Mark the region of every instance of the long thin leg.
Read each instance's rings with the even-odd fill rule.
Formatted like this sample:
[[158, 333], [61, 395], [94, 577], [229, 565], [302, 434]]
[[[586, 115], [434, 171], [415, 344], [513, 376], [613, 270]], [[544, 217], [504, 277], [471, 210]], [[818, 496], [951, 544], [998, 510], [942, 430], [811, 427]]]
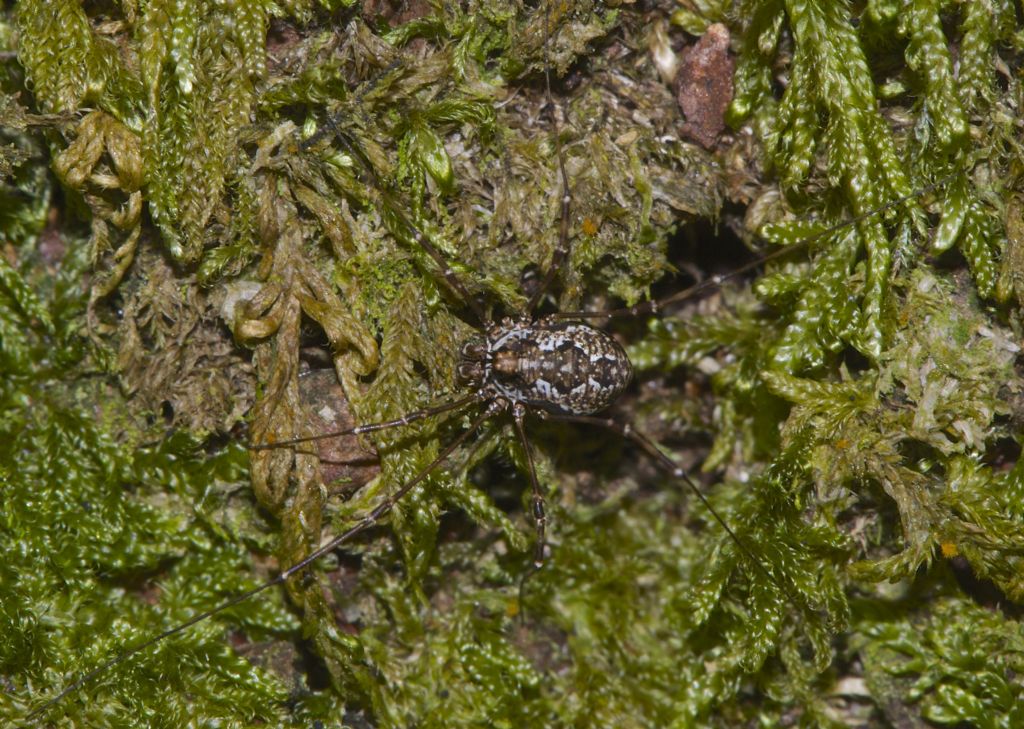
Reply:
[[604, 417], [551, 414], [542, 411], [538, 415], [545, 419], [594, 425], [613, 431], [637, 445], [652, 458], [655, 463], [671, 476], [683, 480], [737, 546], [749, 562], [754, 565], [761, 574], [780, 589], [793, 603], [809, 610], [806, 601], [797, 595], [781, 580], [776, 578], [746, 544], [729, 526], [722, 516], [716, 511], [685, 470], [660, 450], [648, 437], [637, 431], [629, 424], [623, 424], [612, 418]]
[[[401, 227], [410, 232], [412, 242], [421, 247], [434, 261], [448, 285], [473, 313], [479, 324], [486, 329], [493, 325], [490, 319], [456, 274], [450, 263], [433, 244], [422, 230], [414, 224], [401, 212], [402, 208], [394, 199], [394, 195], [378, 176], [372, 165], [362, 152], [349, 142], [345, 134], [332, 121], [338, 141], [362, 164], [373, 185], [385, 203], [381, 210], [382, 219], [387, 225], [389, 216]], [[389, 224], [389, 231], [396, 234]]]
[[772, 252], [746, 264], [726, 274], [717, 274], [660, 300], [649, 300], [630, 307], [601, 311], [581, 311], [559, 312], [548, 315], [544, 319], [553, 320], [603, 319], [633, 316], [656, 313], [666, 306], [719, 287], [725, 282], [742, 275], [771, 261], [784, 256], [817, 240], [893, 208], [945, 185], [953, 179], [965, 173], [958, 171], [902, 197], [827, 228], [803, 240]]
[[245, 601], [271, 588], [281, 584], [345, 542], [374, 525], [391, 512], [395, 505], [477, 431], [484, 422], [507, 407], [507, 403], [499, 398], [491, 401], [487, 408], [429, 464], [357, 523], [319, 548], [297, 563], [280, 572], [275, 578], [247, 591], [240, 593], [178, 625], [124, 651], [88, 672], [29, 714], [26, 718], [32, 720], [42, 715], [65, 697], [87, 684], [106, 671], [167, 638], [182, 632], [220, 612]]
[[516, 431], [525, 454], [532, 491], [532, 514], [535, 522], [536, 532], [536, 538], [534, 558], [534, 569], [540, 569], [543, 565], [545, 546], [546, 516], [544, 496], [538, 481], [531, 447], [526, 435], [524, 423], [526, 412], [525, 406], [517, 402], [513, 407], [513, 417]]
[[429, 240], [426, 235], [394, 207], [389, 212], [397, 218], [400, 224], [410, 229], [413, 233], [412, 240], [430, 255], [437, 265], [446, 282], [473, 313], [479, 324], [485, 329], [489, 329], [492, 325], [491, 320], [460, 280], [451, 265], [434, 245]]
[[560, 136], [560, 132], [551, 89], [549, 48], [550, 42], [550, 2], [545, 8], [545, 36], [543, 53], [546, 101], [551, 114], [552, 127], [562, 189], [559, 235], [557, 246], [553, 254], [550, 266], [541, 283], [529, 300], [525, 313], [528, 317], [534, 310], [553, 282], [568, 255], [570, 248], [570, 212], [572, 199]]
[[250, 444], [248, 450], [266, 450], [286, 448], [294, 445], [338, 437], [346, 435], [359, 435], [405, 425], [433, 416], [458, 409], [473, 403], [482, 401], [485, 397], [477, 393], [452, 402], [407, 413], [399, 418], [391, 420], [357, 426], [350, 428], [316, 435], [290, 439], [270, 443]]
[[[365, 96], [375, 89], [385, 77], [408, 60], [403, 55], [398, 55], [373, 77], [357, 88], [351, 100], [347, 106], [358, 108], [363, 101]], [[337, 117], [331, 115], [325, 128], [322, 126], [300, 144], [300, 150], [306, 151], [317, 144], [329, 134], [337, 132]]]

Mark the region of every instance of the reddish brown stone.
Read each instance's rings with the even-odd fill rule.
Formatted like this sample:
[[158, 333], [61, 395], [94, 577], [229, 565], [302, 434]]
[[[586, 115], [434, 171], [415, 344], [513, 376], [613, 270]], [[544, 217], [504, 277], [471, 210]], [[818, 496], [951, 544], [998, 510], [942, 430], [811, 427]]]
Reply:
[[[311, 448], [319, 456], [323, 478], [328, 485], [336, 484], [339, 490], [352, 490], [361, 486], [377, 475], [379, 467], [375, 452], [365, 449], [358, 436], [348, 435], [316, 441]], [[313, 432], [320, 434], [352, 428], [357, 425], [350, 411], [347, 400], [332, 370], [317, 370], [305, 374], [300, 381], [300, 392], [303, 403], [313, 420], [311, 424]]]
[[732, 99], [733, 91], [732, 79], [735, 63], [729, 52], [730, 35], [728, 29], [723, 24], [713, 24], [695, 44], [683, 51], [681, 64], [674, 82], [677, 100], [686, 120], [681, 135], [708, 149], [713, 148], [725, 126], [724, 114]]

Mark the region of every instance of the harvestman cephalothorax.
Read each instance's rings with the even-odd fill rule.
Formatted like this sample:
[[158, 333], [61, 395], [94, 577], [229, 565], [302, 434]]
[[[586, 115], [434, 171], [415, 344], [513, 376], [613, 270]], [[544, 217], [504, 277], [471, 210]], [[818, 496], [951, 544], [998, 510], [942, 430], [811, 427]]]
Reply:
[[[949, 177], [856, 217], [776, 253], [762, 257], [726, 275], [717, 276], [659, 299], [615, 310], [536, 313], [557, 283], [573, 242], [572, 196], [553, 93], [545, 39], [544, 87], [561, 186], [557, 247], [537, 286], [529, 294], [524, 309], [497, 320], [477, 300], [448, 259], [410, 219], [401, 219], [412, 245], [421, 247], [436, 265], [436, 274], [466, 310], [478, 333], [461, 347], [458, 378], [463, 395], [387, 420], [320, 435], [251, 445], [253, 451], [295, 448], [312, 441], [396, 429], [437, 416], [468, 414], [469, 422], [426, 467], [406, 482], [395, 485], [389, 496], [351, 526], [270, 581], [210, 608], [192, 619], [128, 649], [80, 677], [37, 709], [36, 718], [65, 697], [123, 661], [211, 616], [301, 574], [311, 564], [340, 547], [360, 533], [383, 521], [402, 500], [494, 418], [508, 418], [526, 461], [525, 478], [530, 487], [531, 516], [535, 526], [533, 563], [538, 570], [544, 566], [547, 525], [545, 494], [538, 479], [529, 432], [531, 419], [595, 426], [618, 434], [645, 453], [666, 475], [683, 483], [708, 511], [744, 556], [744, 563], [777, 586], [781, 596], [806, 610], [810, 607], [788, 587], [785, 575], [775, 575], [713, 507], [686, 471], [651, 440], [628, 424], [602, 414], [621, 394], [632, 378], [632, 366], [621, 344], [597, 325], [610, 319], [648, 315], [699, 294], [837, 230], [881, 214], [948, 182]], [[383, 196], [389, 194], [383, 183], [373, 178], [371, 163], [361, 161], [366, 175]], [[341, 143], [355, 159], [361, 154], [341, 138]]]

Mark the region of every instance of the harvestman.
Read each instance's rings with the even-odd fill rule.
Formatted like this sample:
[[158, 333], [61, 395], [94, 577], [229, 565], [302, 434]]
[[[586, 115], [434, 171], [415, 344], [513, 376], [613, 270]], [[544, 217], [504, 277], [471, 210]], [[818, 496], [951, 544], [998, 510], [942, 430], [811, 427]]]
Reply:
[[[712, 506], [687, 473], [659, 449], [653, 441], [627, 424], [599, 414], [616, 400], [632, 379], [632, 366], [623, 348], [608, 334], [584, 321], [657, 313], [662, 308], [698, 294], [834, 232], [881, 213], [944, 185], [954, 174], [837, 225], [819, 231], [816, 235], [757, 259], [729, 273], [712, 277], [662, 299], [614, 310], [558, 312], [535, 318], [533, 314], [551, 287], [570, 251], [570, 215], [572, 199], [552, 96], [547, 36], [544, 47], [544, 75], [546, 102], [549, 107], [562, 192], [558, 242], [549, 267], [522, 313], [493, 322], [472, 296], [443, 255], [418, 228], [402, 216], [400, 221], [412, 234], [412, 240], [433, 259], [446, 283], [463, 302], [478, 323], [478, 334], [462, 346], [457, 372], [459, 385], [471, 393], [453, 401], [415, 411], [394, 419], [312, 436], [249, 446], [253, 450], [288, 448], [308, 442], [349, 435], [360, 435], [403, 426], [432, 417], [475, 407], [482, 408], [469, 425], [428, 464], [359, 521], [269, 581], [237, 595], [179, 625], [126, 650], [80, 677], [26, 717], [31, 720], [109, 669], [161, 641], [284, 582], [358, 534], [380, 522], [406, 496], [492, 418], [508, 412], [526, 459], [535, 528], [534, 566], [540, 569], [544, 558], [546, 519], [545, 499], [537, 477], [531, 445], [526, 433], [526, 419], [529, 414], [544, 420], [591, 425], [613, 431], [642, 449], [667, 475], [683, 481], [742, 552], [745, 558], [795, 604], [808, 609], [807, 603], [771, 573]], [[367, 174], [374, 174], [366, 162]]]

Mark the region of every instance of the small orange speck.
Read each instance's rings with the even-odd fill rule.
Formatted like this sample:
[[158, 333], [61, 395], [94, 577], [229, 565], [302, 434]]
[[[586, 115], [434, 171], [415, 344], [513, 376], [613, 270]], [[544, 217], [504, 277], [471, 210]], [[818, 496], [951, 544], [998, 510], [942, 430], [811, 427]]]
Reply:
[[835, 447], [839, 449], [846, 449], [850, 447], [852, 443], [848, 439], [844, 438], [839, 438], [835, 443]]
[[946, 558], [952, 558], [959, 555], [959, 551], [955, 543], [947, 542], [943, 542], [940, 546], [942, 555]]
[[582, 229], [583, 233], [589, 236], [595, 235], [598, 231], [598, 227], [597, 223], [589, 218], [584, 218], [582, 222]]

